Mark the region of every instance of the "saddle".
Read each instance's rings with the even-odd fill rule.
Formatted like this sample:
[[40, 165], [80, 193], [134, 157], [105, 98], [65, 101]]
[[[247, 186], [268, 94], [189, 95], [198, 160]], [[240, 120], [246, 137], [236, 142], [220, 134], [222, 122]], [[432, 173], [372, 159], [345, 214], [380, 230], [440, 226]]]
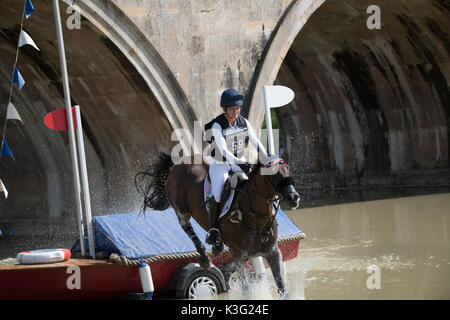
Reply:
[[[245, 181], [247, 181], [248, 177], [245, 173], [241, 172], [231, 172], [225, 184], [221, 197], [222, 200], [220, 206], [222, 208], [221, 212], [219, 216], [219, 220], [227, 214], [233, 206], [235, 200], [239, 198], [240, 191], [241, 191]], [[204, 182], [204, 199], [206, 207], [208, 214], [210, 214], [210, 203], [212, 196], [212, 189], [211, 182], [210, 178], [208, 174]]]

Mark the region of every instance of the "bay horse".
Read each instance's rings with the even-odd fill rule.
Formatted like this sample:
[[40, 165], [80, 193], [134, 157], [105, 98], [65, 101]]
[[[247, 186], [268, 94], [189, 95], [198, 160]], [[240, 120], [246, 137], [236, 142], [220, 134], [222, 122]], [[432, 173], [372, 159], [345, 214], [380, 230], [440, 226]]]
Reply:
[[[276, 201], [280, 199], [278, 195], [281, 194], [291, 208], [298, 208], [300, 198], [294, 187], [294, 181], [290, 175], [288, 166], [282, 159], [278, 159], [277, 163], [266, 165], [258, 164], [254, 165], [248, 177], [235, 204], [226, 215], [219, 220], [219, 227], [223, 242], [221, 248], [214, 246], [212, 251], [215, 256], [221, 255], [224, 243], [228, 246], [234, 258], [234, 266], [239, 275], [243, 275], [245, 270], [245, 264], [249, 258], [261, 256], [265, 258], [270, 266], [280, 295], [285, 296], [286, 288], [282, 274], [282, 256], [277, 244], [277, 225], [273, 208]], [[203, 244], [194, 231], [190, 222], [192, 216], [204, 230], [209, 230], [209, 219], [204, 199], [204, 181], [209, 171], [209, 165], [202, 156], [192, 156], [183, 158], [181, 163], [174, 165], [170, 155], [160, 152], [158, 161], [152, 165], [149, 170], [138, 173], [135, 178], [136, 187], [143, 196], [144, 200], [141, 212], [145, 212], [148, 207], [157, 210], [163, 210], [171, 206], [175, 211], [181, 227], [193, 242], [197, 251], [200, 255], [199, 263], [205, 270], [210, 267], [210, 259]], [[264, 170], [272, 170], [269, 174], [265, 174]]]

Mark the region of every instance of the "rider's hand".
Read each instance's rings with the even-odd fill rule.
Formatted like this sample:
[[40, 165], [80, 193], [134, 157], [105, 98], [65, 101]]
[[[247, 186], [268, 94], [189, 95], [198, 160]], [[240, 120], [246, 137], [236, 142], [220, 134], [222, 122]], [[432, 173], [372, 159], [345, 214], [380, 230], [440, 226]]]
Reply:
[[243, 156], [239, 158], [238, 159], [237, 164], [239, 165], [244, 164], [248, 163], [247, 162], [244, 156]]

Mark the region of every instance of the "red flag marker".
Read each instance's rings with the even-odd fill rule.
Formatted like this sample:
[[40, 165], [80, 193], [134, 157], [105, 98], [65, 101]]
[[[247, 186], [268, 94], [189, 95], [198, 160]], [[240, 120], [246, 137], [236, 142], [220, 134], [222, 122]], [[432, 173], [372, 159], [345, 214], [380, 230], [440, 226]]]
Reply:
[[[44, 119], [44, 122], [47, 127], [51, 129], [62, 131], [68, 131], [67, 117], [66, 112], [66, 108], [62, 108], [51, 112], [46, 115]], [[75, 110], [73, 106], [72, 109], [72, 117], [74, 125], [74, 130], [77, 130], [77, 127], [75, 115]]]

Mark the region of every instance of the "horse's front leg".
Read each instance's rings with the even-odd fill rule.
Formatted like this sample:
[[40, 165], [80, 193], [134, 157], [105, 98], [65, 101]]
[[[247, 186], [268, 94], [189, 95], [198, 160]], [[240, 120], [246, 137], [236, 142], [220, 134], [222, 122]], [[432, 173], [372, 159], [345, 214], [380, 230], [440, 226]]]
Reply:
[[177, 212], [177, 216], [180, 224], [185, 233], [187, 234], [193, 243], [197, 251], [200, 255], [200, 258], [199, 263], [201, 267], [207, 270], [211, 267], [211, 262], [209, 257], [206, 252], [206, 248], [205, 247], [194, 231], [190, 222], [190, 218], [186, 215]]
[[278, 292], [282, 298], [287, 298], [287, 295], [285, 282], [283, 277], [282, 258], [281, 252], [277, 245], [275, 245], [275, 248], [265, 256], [269, 264], [276, 284], [278, 289]]

